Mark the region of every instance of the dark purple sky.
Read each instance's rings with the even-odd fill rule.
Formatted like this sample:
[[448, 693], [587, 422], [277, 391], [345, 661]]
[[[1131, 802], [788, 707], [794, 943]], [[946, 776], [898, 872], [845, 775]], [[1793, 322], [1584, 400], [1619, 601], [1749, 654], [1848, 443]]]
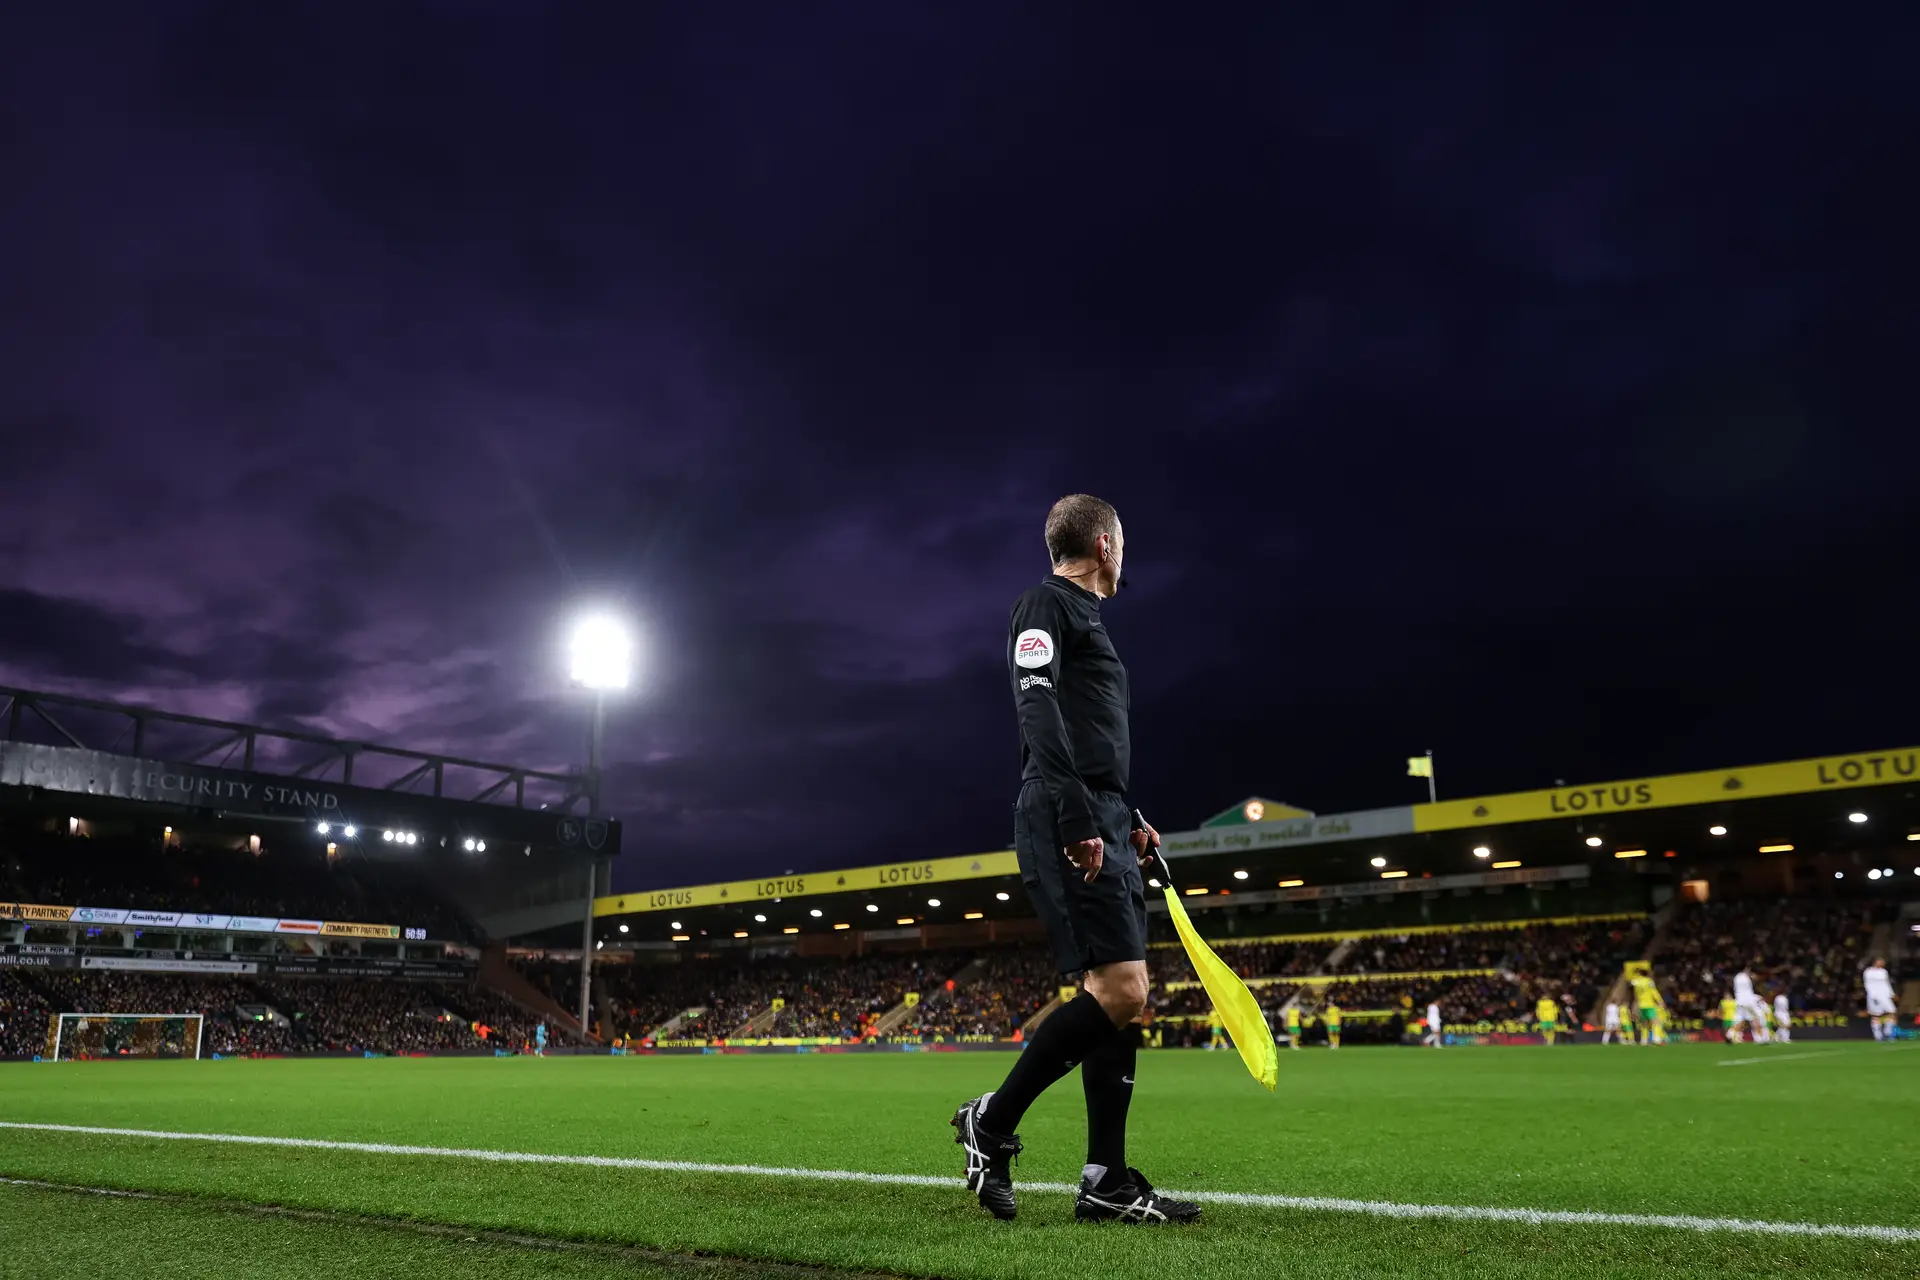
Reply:
[[585, 711], [563, 686], [556, 622], [572, 602], [610, 593], [644, 620], [646, 675], [611, 727], [613, 805], [629, 822], [621, 887], [1004, 848], [1018, 763], [1001, 651], [1008, 603], [1045, 571], [1039, 523], [1054, 496], [1085, 488], [1121, 507], [1136, 588], [1107, 611], [1135, 681], [1137, 797], [1169, 829], [1256, 791], [1327, 811], [1417, 798], [1401, 757], [1433, 746], [1452, 794], [1908, 743], [1919, 737], [1915, 373], [1920, 366], [1912, 24], [1771, 26], [1752, 16], [1529, 27], [1323, 18], [1192, 25], [1166, 8], [840, 5], [589, 27], [512, 4], [176, 5], [11, 7], [0, 88], [0, 680], [551, 767], [579, 759]]

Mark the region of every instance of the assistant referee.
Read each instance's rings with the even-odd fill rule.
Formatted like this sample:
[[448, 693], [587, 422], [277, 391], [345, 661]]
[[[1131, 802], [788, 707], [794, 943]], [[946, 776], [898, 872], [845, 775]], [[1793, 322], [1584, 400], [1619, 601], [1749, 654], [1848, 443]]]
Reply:
[[1009, 1163], [1023, 1149], [1015, 1129], [1027, 1109], [1041, 1093], [1080, 1064], [1087, 1111], [1087, 1156], [1074, 1213], [1079, 1221], [1190, 1222], [1200, 1217], [1200, 1206], [1162, 1196], [1126, 1161], [1125, 1138], [1140, 1033], [1134, 1023], [1145, 1009], [1147, 915], [1140, 857], [1158, 837], [1149, 826], [1133, 829], [1127, 797], [1130, 765], [1128, 677], [1101, 617], [1101, 607], [1121, 586], [1125, 535], [1112, 505], [1080, 493], [1060, 499], [1048, 513], [1044, 535], [1053, 573], [1015, 601], [1008, 630], [1008, 667], [1021, 733], [1023, 780], [1015, 811], [1015, 843], [1021, 875], [1064, 975], [1083, 975], [1080, 995], [1057, 1008], [1029, 1038], [1001, 1089], [964, 1103], [952, 1121], [965, 1152], [967, 1186], [997, 1219], [1016, 1217]]

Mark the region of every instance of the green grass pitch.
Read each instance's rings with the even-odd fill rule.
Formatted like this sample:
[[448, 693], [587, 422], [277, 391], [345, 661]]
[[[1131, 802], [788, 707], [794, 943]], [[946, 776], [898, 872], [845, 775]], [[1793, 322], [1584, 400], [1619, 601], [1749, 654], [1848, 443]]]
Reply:
[[[1184, 1190], [1615, 1214], [1651, 1214], [1908, 1228], [1896, 1239], [1689, 1230], [1603, 1222], [1475, 1221], [1213, 1201], [1197, 1228], [1079, 1227], [1066, 1194], [1028, 1191], [1015, 1224], [994, 1223], [957, 1184], [960, 1161], [947, 1121], [957, 1102], [996, 1085], [1011, 1059], [998, 1054], [0, 1064], [0, 1121], [953, 1177], [953, 1186], [896, 1185], [745, 1174], [490, 1161], [464, 1156], [361, 1152], [0, 1128], [1, 1274], [33, 1277], [109, 1267], [125, 1275], [330, 1276], [799, 1275], [794, 1264], [833, 1271], [964, 1277], [1128, 1277], [1438, 1275], [1920, 1274], [1920, 1052], [1860, 1042], [1790, 1046], [1283, 1051], [1278, 1095], [1259, 1090], [1231, 1052], [1151, 1051], [1140, 1059], [1129, 1156], [1162, 1186]], [[1080, 1089], [1069, 1077], [1029, 1113], [1016, 1183], [1075, 1182], [1084, 1156]], [[66, 1187], [137, 1189], [147, 1197], [101, 1196]]]

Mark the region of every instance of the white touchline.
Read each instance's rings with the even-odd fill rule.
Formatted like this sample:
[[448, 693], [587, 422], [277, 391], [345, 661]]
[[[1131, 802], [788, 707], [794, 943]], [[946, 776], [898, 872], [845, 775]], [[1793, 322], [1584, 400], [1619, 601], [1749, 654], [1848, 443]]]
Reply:
[[[732, 1164], [430, 1146], [235, 1134], [164, 1131], [48, 1123], [0, 1121], [0, 1129], [340, 1151], [370, 1154], [459, 1158], [500, 1163], [577, 1166], [959, 1189], [963, 1181], [952, 1177], [742, 1164]], [[1205, 1203], [1360, 1214], [1383, 1217], [1515, 1222], [1532, 1225], [1559, 1224], [1647, 1226], [1693, 1231], [1867, 1238], [1894, 1241], [1920, 1241], [1920, 1227], [1806, 1223], [1728, 1218], [1404, 1203], [1343, 1198], [1210, 1191], [1169, 1193]], [[1020, 1190], [1045, 1193], [1076, 1193], [1077, 1184], [1023, 1181]]]
[[1834, 1056], [1844, 1052], [1844, 1050], [1825, 1050], [1764, 1056], [1720, 1061], [1717, 1065], [1721, 1067], [1754, 1065], [1765, 1063], [1824, 1056]]

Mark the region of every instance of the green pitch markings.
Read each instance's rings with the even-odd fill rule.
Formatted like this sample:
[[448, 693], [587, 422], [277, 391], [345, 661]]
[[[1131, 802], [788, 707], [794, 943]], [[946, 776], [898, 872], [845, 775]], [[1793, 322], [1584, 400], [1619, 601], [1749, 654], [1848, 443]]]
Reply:
[[[1190, 1191], [1208, 1207], [1198, 1228], [1077, 1227], [1067, 1195], [1084, 1157], [1082, 1102], [1070, 1079], [1040, 1101], [1023, 1126], [1020, 1219], [995, 1224], [963, 1192], [947, 1119], [956, 1103], [997, 1083], [1006, 1059], [993, 1055], [327, 1061], [0, 1065], [0, 1176], [81, 1186], [137, 1189], [214, 1205], [271, 1205], [366, 1220], [459, 1226], [541, 1240], [914, 1275], [1163, 1277], [1172, 1268], [1199, 1275], [1523, 1273], [1546, 1267], [1578, 1276], [1920, 1271], [1920, 1157], [1896, 1137], [1920, 1121], [1913, 1078], [1920, 1056], [1865, 1045], [1765, 1072], [1716, 1070], [1721, 1061], [1765, 1058], [1765, 1047], [1675, 1046], [1663, 1049], [1579, 1047], [1443, 1052], [1350, 1049], [1286, 1055], [1277, 1097], [1255, 1087], [1232, 1055], [1168, 1051], [1142, 1055], [1128, 1158], [1162, 1185]], [[226, 1210], [196, 1222], [208, 1231], [251, 1229]], [[69, 1193], [0, 1187], [0, 1197]]]

